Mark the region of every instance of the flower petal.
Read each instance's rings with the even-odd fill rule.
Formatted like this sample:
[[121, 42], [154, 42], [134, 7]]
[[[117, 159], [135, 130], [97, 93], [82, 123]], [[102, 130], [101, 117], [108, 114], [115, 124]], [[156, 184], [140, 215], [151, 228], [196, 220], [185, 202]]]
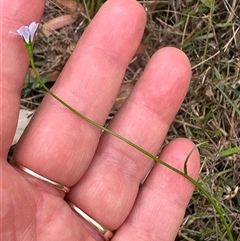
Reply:
[[23, 26], [19, 29], [17, 31], [18, 34], [23, 37], [25, 42], [27, 43], [32, 42], [36, 31], [38, 27], [39, 23], [33, 22], [28, 26]]
[[31, 41], [33, 41], [34, 36], [39, 24], [39, 23], [32, 22], [29, 26], [30, 35], [31, 37]]
[[17, 30], [17, 33], [24, 38], [25, 42], [27, 42], [28, 43], [30, 39], [30, 32], [28, 27], [26, 26], [22, 26], [21, 28]]

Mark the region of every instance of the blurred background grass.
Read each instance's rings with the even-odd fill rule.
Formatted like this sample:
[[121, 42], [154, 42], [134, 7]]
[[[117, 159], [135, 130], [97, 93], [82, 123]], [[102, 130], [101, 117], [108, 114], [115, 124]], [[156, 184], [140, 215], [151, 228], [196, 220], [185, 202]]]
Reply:
[[[200, 147], [201, 157], [201, 172], [199, 180], [203, 185], [219, 203], [227, 215], [235, 240], [240, 240], [240, 194], [238, 189], [240, 185], [240, 53], [240, 0], [201, 0], [197, 1], [191, 0], [147, 1], [139, 1], [145, 9], [148, 21], [142, 41], [136, 54], [132, 60], [126, 72], [121, 90], [107, 121], [114, 116], [138, 79], [150, 58], [155, 51], [165, 46], [174, 46], [183, 50], [191, 60], [193, 74], [192, 81], [187, 95], [181, 108], [172, 124], [164, 144], [177, 137], [187, 137], [197, 144], [208, 141], [206, 145]], [[48, 0], [46, 6], [41, 25], [49, 29], [49, 33], [40, 29], [35, 42], [34, 53], [38, 70], [48, 86], [51, 87], [71, 54], [79, 38], [104, 1], [100, 0], [52, 0]], [[207, 240], [212, 241], [228, 240], [225, 229], [214, 209], [202, 195], [196, 190], [189, 204], [181, 227], [176, 240]], [[22, 109], [34, 109], [39, 105], [44, 93], [37, 83], [30, 68], [22, 93]]]

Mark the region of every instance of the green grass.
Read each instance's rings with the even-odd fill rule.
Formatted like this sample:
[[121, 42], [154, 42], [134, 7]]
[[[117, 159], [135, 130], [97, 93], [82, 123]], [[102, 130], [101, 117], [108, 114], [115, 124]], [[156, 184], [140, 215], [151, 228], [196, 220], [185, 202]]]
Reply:
[[[142, 42], [147, 48], [134, 59], [127, 70], [124, 81], [136, 80], [143, 70], [151, 55], [158, 49], [165, 46], [174, 46], [182, 49], [188, 56], [192, 64], [193, 76], [189, 91], [172, 125], [166, 138], [166, 143], [177, 137], [187, 137], [197, 144], [207, 142], [208, 144], [199, 147], [201, 154], [201, 172], [199, 180], [212, 196], [220, 205], [227, 215], [235, 240], [240, 240], [240, 194], [237, 189], [240, 184], [240, 47], [240, 1], [215, 0], [183, 1], [178, 0], [162, 1], [145, 1], [139, 1], [147, 10], [147, 16], [148, 20]], [[64, 51], [68, 48], [73, 49], [79, 37], [99, 8], [103, 1], [97, 0], [90, 1], [77, 1], [85, 9], [84, 13], [79, 15], [78, 20], [73, 24], [58, 30], [59, 35], [53, 35], [46, 45], [40, 41], [36, 41], [35, 59], [40, 63], [38, 69], [42, 77], [52, 71], [60, 71], [70, 55]], [[187, 240], [194, 240], [223, 241], [228, 240], [225, 228], [215, 210], [198, 190], [195, 191], [186, 211], [185, 217], [176, 240], [180, 241]], [[43, 22], [65, 13], [63, 10], [58, 8], [49, 1], [46, 7]], [[36, 87], [30, 94], [29, 87], [27, 93], [23, 92], [23, 105], [26, 96], [36, 96]], [[51, 43], [55, 43], [55, 46], [63, 46], [57, 50]], [[56, 62], [60, 57], [62, 61]], [[116, 114], [116, 109], [111, 111]], [[34, 102], [31, 107], [35, 108]], [[66, 37], [70, 38], [68, 43]]]

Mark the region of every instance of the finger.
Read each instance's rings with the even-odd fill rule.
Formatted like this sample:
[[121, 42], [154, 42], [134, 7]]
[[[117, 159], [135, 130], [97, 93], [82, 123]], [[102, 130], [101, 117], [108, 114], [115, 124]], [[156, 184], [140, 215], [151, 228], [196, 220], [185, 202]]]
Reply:
[[[143, 241], [154, 240], [174, 241], [184, 216], [185, 210], [194, 190], [194, 185], [183, 177], [160, 164], [156, 164], [150, 174], [146, 181], [143, 185], [133, 209], [127, 219], [117, 232], [112, 240], [114, 241], [123, 240], [139, 240]], [[180, 138], [170, 142], [160, 155], [160, 159], [180, 170], [183, 171], [184, 163], [189, 153], [193, 150], [194, 144], [188, 140]], [[188, 173], [192, 178], [197, 179], [199, 170], [199, 154], [197, 150], [195, 150], [190, 157], [187, 165]]]
[[[53, 90], [59, 97], [88, 117], [101, 124], [104, 123], [113, 104], [126, 69], [140, 42], [144, 28], [145, 20], [145, 13], [140, 4], [133, 0], [111, 0], [106, 2], [92, 21], [84, 33], [71, 57], [54, 87]], [[40, 107], [16, 148], [14, 156], [17, 161], [38, 173], [48, 178], [66, 185], [71, 186], [76, 183], [88, 167], [97, 146], [100, 135], [100, 130], [87, 123], [69, 111], [51, 97], [47, 96]]]
[[[156, 154], [158, 151], [167, 133], [169, 126], [181, 104], [187, 91], [191, 74], [191, 70], [189, 62], [186, 56], [180, 50], [173, 48], [164, 48], [157, 52], [151, 59], [142, 76], [138, 82], [129, 98], [125, 103], [118, 114], [113, 120], [109, 128], [130, 140], [151, 153]], [[101, 140], [91, 165], [79, 183], [74, 186], [68, 197], [72, 202], [81, 208], [100, 223], [112, 230], [116, 229], [123, 223], [130, 211], [134, 203], [138, 192], [139, 184], [147, 173], [152, 163], [151, 159], [125, 143], [108, 134], [104, 134], [101, 138]]]
[[1, 49], [2, 62], [1, 75], [1, 86], [0, 84], [1, 92], [1, 140], [4, 140], [0, 146], [1, 158], [5, 160], [15, 132], [19, 110], [21, 89], [27, 72], [29, 61], [24, 43], [21, 37], [13, 33], [23, 25], [28, 25], [34, 21], [39, 21], [43, 12], [45, 1], [33, 1], [30, 5], [29, 1], [23, 0], [15, 1], [14, 4], [9, 4], [9, 0], [3, 0], [1, 3], [1, 32], [2, 36], [1, 41], [2, 46]]

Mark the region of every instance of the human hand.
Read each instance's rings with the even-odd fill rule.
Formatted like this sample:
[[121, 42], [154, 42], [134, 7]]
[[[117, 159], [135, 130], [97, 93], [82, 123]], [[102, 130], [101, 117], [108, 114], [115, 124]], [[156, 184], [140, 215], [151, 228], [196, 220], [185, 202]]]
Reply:
[[[18, 36], [8, 33], [34, 21], [39, 22], [44, 8], [44, 1], [33, 1], [19, 0], [10, 5], [9, 1], [2, 0], [2, 65], [1, 98], [2, 102], [1, 129], [1, 168], [2, 172], [1, 185], [1, 210], [2, 240], [104, 240], [99, 234], [70, 208], [64, 198], [69, 200], [102, 225], [115, 232], [112, 241], [123, 240], [174, 240], [182, 220], [187, 205], [194, 189], [193, 185], [184, 178], [159, 164], [155, 165], [139, 192], [139, 185], [152, 165], [152, 160], [118, 139], [106, 133], [101, 135], [100, 130], [77, 117], [49, 95], [45, 97], [15, 149], [14, 158], [23, 165], [47, 178], [71, 187], [71, 191], [65, 196], [63, 192], [7, 163], [6, 158], [15, 131], [18, 115], [21, 90], [29, 64], [28, 57], [22, 39]], [[136, 51], [143, 33], [145, 21], [144, 9], [134, 0], [108, 0], [87, 28], [62, 73], [52, 89], [54, 93], [82, 113], [100, 124], [104, 123], [115, 99], [127, 66]], [[164, 48], [155, 53], [130, 96], [110, 124], [109, 128], [137, 144], [153, 154], [157, 153], [167, 133], [168, 129], [186, 94], [191, 76], [191, 68], [187, 57], [179, 50], [172, 48]], [[179, 138], [169, 143], [161, 153], [160, 159], [182, 170], [187, 156], [194, 146], [189, 140]], [[188, 161], [188, 174], [197, 179], [199, 168], [199, 154], [195, 150]]]

